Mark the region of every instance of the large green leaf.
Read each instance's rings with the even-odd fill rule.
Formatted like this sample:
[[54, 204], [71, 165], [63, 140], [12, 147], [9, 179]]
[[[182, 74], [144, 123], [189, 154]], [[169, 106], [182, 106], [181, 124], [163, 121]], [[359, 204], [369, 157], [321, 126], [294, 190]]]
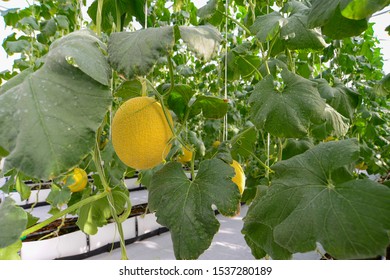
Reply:
[[322, 26], [329, 22], [338, 6], [342, 4], [341, 10], [342, 9], [346, 7], [346, 5], [352, 0], [330, 0], [326, 1], [320, 0], [314, 0], [311, 9], [310, 14], [309, 12], [308, 23], [309, 27], [312, 28]]
[[142, 94], [142, 85], [140, 81], [136, 79], [128, 81], [126, 81], [121, 84], [116, 90], [114, 96], [122, 98], [123, 102], [127, 100], [132, 98], [141, 96]]
[[2, 105], [0, 109], [0, 145], [10, 153], [6, 159], [6, 169], [16, 168], [28, 176], [45, 180], [55, 177], [67, 171], [79, 163], [82, 158], [92, 150], [95, 144], [96, 131], [103, 119], [111, 102], [110, 92], [107, 86], [109, 78], [109, 67], [101, 50], [104, 46], [93, 36], [88, 32], [79, 31], [71, 34], [53, 43], [42, 68], [31, 74], [22, 74], [24, 79], [18, 79], [14, 87], [10, 88], [4, 93], [0, 95], [0, 101]]
[[25, 230], [27, 223], [27, 213], [20, 207], [15, 205], [15, 202], [10, 198], [6, 197], [5, 200], [0, 203], [0, 229], [1, 227], [0, 235], [0, 248], [4, 248], [9, 246], [13, 244], [19, 240], [22, 232]]
[[358, 36], [368, 28], [368, 20], [364, 19], [358, 20], [353, 20], [343, 17], [339, 9], [336, 9], [335, 12], [329, 22], [322, 27], [322, 34], [334, 39], [342, 39], [348, 37], [354, 36]]
[[287, 19], [282, 16], [279, 12], [273, 12], [268, 14], [257, 17], [254, 23], [250, 28], [251, 32], [256, 35], [260, 42], [266, 42], [271, 40], [276, 36], [277, 36], [280, 31], [280, 28], [284, 26], [287, 22]]
[[105, 45], [92, 33], [87, 30], [74, 32], [54, 42], [51, 46], [47, 62], [51, 64], [56, 59], [60, 59], [57, 64], [60, 65], [65, 61], [61, 60], [64, 58], [68, 63], [76, 68], [78, 68], [87, 75], [103, 85], [110, 86], [111, 70], [106, 58], [105, 53], [107, 50]]
[[189, 103], [192, 97], [195, 93], [193, 89], [190, 86], [182, 84], [176, 84], [169, 95], [168, 100], [168, 105], [171, 110], [175, 113], [180, 120], [183, 120], [186, 114], [189, 109]]
[[[244, 228], [244, 233], [253, 240], [258, 240], [257, 245], [264, 243], [266, 238], [270, 238], [282, 247], [293, 253], [315, 250], [317, 242], [321, 244], [325, 251], [337, 259], [346, 259], [367, 258], [385, 254], [385, 250], [389, 243], [390, 217], [390, 189], [369, 179], [358, 180], [348, 173], [348, 166], [353, 165], [359, 157], [359, 147], [356, 140], [350, 139], [341, 141], [323, 143], [309, 150], [302, 154], [278, 163], [271, 168], [276, 172], [271, 185], [265, 196], [258, 196], [251, 206], [245, 219]], [[254, 230], [261, 224], [267, 225], [271, 230], [265, 237]]]
[[242, 132], [233, 137], [230, 141], [231, 145], [232, 145], [231, 150], [232, 157], [236, 159], [240, 156], [246, 158], [244, 157], [249, 157], [253, 152], [255, 143], [256, 143], [258, 134], [256, 128], [252, 124], [252, 126], [246, 129]]
[[222, 99], [216, 97], [200, 95], [201, 96], [197, 96], [195, 101], [194, 102], [190, 107], [190, 112], [189, 116], [192, 117], [197, 115], [201, 113], [202, 112], [204, 117], [206, 118], [213, 119], [217, 119], [221, 118], [226, 115], [226, 114], [228, 110], [228, 103], [226, 102]]
[[322, 49], [326, 46], [326, 44], [320, 33], [314, 30], [307, 27], [307, 15], [297, 13], [288, 17], [288, 23], [284, 25], [281, 29], [280, 35], [282, 39], [286, 41], [286, 46], [290, 49], [296, 50], [297, 49], [311, 49], [315, 50]]
[[265, 196], [267, 192], [269, 187], [265, 186], [259, 186], [257, 190], [256, 196], [253, 203], [257, 203], [250, 207], [245, 218], [245, 224], [242, 232], [247, 243], [250, 248], [251, 248], [252, 254], [255, 258], [260, 259], [268, 255], [275, 259], [290, 259], [292, 254], [290, 251], [276, 243], [273, 237], [273, 232], [272, 228], [265, 224], [260, 220], [253, 216], [259, 206], [257, 202], [261, 197]]
[[319, 124], [325, 120], [325, 103], [318, 93], [315, 83], [294, 74], [286, 70], [282, 70], [282, 75], [284, 88], [280, 89], [275, 89], [273, 76], [269, 75], [257, 84], [252, 94], [249, 99], [251, 106], [251, 119], [258, 129], [264, 129], [271, 134], [279, 137], [298, 138], [307, 135], [308, 127], [313, 123]]
[[347, 18], [356, 20], [365, 19], [369, 17], [377, 11], [379, 11], [390, 4], [390, 0], [352, 0], [342, 11], [342, 15]]
[[315, 125], [312, 129], [312, 134], [318, 139], [324, 139], [330, 136], [340, 137], [345, 136], [349, 129], [349, 119], [346, 118], [338, 112], [332, 107], [330, 105], [326, 104], [325, 112], [325, 116], [326, 122], [319, 125]]
[[228, 61], [227, 65], [228, 69], [228, 80], [238, 80], [241, 78], [239, 77], [252, 79], [254, 74], [255, 76], [258, 72], [258, 68], [260, 67], [261, 61], [260, 57], [256, 54], [250, 51], [251, 44], [244, 43], [230, 50], [227, 55]]
[[174, 45], [174, 31], [173, 27], [166, 26], [168, 27], [150, 28], [132, 32], [123, 32], [113, 33], [110, 35], [108, 47], [110, 65], [120, 73], [125, 75], [129, 80], [137, 76], [147, 75], [151, 70], [161, 56], [166, 55], [171, 51]]
[[[121, 29], [127, 21], [128, 22], [131, 21], [133, 15], [143, 26], [145, 19], [144, 8], [145, 4], [145, 0], [104, 0], [102, 9], [101, 14], [102, 19], [101, 26], [102, 30], [109, 33], [113, 30], [113, 24], [117, 25], [118, 19], [118, 15], [121, 22]], [[91, 5], [88, 9], [88, 14], [95, 23], [96, 25], [96, 19], [98, 8], [98, 1], [96, 0]]]
[[348, 5], [352, 0], [328, 0], [330, 1], [314, 0], [311, 10], [308, 16], [308, 26], [311, 28], [318, 27], [322, 27], [323, 34], [328, 36], [334, 39], [341, 39], [346, 37], [355, 36], [361, 34], [368, 26], [368, 22], [366, 18], [358, 19], [360, 20], [351, 19], [346, 17], [341, 13]]
[[324, 48], [326, 44], [320, 33], [307, 27], [307, 15], [299, 12], [292, 13], [288, 18], [284, 18], [279, 12], [273, 12], [271, 13], [257, 17], [255, 23], [250, 27], [250, 31], [256, 35], [260, 42], [265, 42], [270, 41], [279, 35], [285, 41], [288, 48], [293, 49], [320, 49]]
[[215, 27], [211, 26], [195, 26], [197, 27], [180, 26], [179, 28], [181, 37], [191, 51], [193, 51], [202, 59], [206, 60], [206, 61], [210, 60], [213, 56], [218, 50], [220, 42], [221, 42], [222, 38], [219, 32]]
[[233, 169], [226, 163], [218, 159], [204, 160], [200, 165], [196, 178], [193, 181], [189, 180], [184, 172], [180, 163], [174, 162], [169, 163], [154, 174], [150, 187], [149, 204], [150, 210], [156, 212], [157, 220], [161, 225], [167, 226], [170, 230], [174, 247], [175, 255], [177, 259], [197, 259], [210, 245], [213, 237], [219, 228], [219, 223], [215, 216], [212, 205], [216, 205], [220, 214], [231, 216], [238, 214], [240, 196], [238, 189], [231, 180], [234, 175]]
[[344, 84], [339, 81], [335, 80], [332, 87], [325, 79], [317, 79], [313, 81], [315, 81], [318, 85], [318, 90], [322, 98], [326, 99], [327, 103], [329, 104], [341, 114], [345, 117], [351, 120], [353, 119], [356, 109], [359, 103], [359, 95], [355, 92], [348, 88], [344, 86]]
[[224, 5], [222, 1], [218, 0], [209, 0], [206, 5], [198, 9], [197, 14], [198, 17], [203, 20], [215, 26], [217, 26], [221, 23], [224, 18], [222, 13], [224, 12]]
[[285, 160], [302, 153], [314, 147], [314, 144], [308, 139], [296, 139], [291, 138], [287, 139], [283, 149], [282, 159]]

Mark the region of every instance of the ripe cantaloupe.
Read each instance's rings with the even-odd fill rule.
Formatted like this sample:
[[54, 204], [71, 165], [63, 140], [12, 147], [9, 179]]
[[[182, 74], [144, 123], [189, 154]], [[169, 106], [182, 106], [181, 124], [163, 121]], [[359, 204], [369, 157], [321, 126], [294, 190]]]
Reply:
[[[153, 168], [164, 161], [171, 148], [170, 139], [174, 137], [163, 111], [161, 104], [151, 97], [144, 96], [130, 99], [120, 106], [115, 115], [112, 122], [112, 141], [114, 149], [120, 160], [128, 166], [138, 170], [143, 170]], [[173, 125], [172, 117], [169, 112], [166, 112], [170, 124]]]

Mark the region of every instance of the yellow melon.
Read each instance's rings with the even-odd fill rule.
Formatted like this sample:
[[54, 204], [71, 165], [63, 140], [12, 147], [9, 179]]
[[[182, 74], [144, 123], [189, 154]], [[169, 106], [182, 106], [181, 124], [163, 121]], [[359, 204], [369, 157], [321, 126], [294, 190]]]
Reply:
[[245, 187], [245, 183], [246, 179], [245, 174], [241, 166], [237, 161], [233, 160], [232, 164], [230, 165], [234, 168], [235, 172], [235, 176], [232, 179], [233, 182], [238, 186], [240, 193], [242, 195]]
[[192, 153], [191, 148], [187, 147], [183, 147], [182, 150], [183, 154], [178, 157], [178, 161], [184, 164], [185, 163], [190, 162], [192, 159], [193, 151]]
[[[173, 135], [160, 103], [150, 97], [144, 96], [130, 99], [121, 105], [115, 114], [112, 123], [112, 141], [114, 149], [120, 160], [128, 166], [138, 170], [143, 170], [152, 168], [163, 162], [170, 150], [171, 146], [169, 142]], [[168, 119], [171, 125], [173, 125], [172, 116], [167, 112]]]
[[79, 168], [75, 168], [72, 173], [68, 175], [65, 179], [64, 183], [71, 191], [72, 192], [79, 192], [83, 190], [87, 185], [88, 179], [87, 173], [83, 169]]

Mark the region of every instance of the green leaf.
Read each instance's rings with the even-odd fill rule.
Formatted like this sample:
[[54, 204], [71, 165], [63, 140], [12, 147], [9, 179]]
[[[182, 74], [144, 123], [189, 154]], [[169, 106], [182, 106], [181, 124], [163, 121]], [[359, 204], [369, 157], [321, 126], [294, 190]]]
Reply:
[[339, 7], [327, 24], [322, 27], [322, 34], [334, 39], [342, 39], [348, 37], [354, 36], [358, 36], [368, 28], [368, 20], [364, 19], [358, 20], [353, 20], [343, 17], [341, 13]]
[[21, 19], [21, 16], [19, 12], [20, 9], [18, 8], [12, 8], [4, 11], [1, 11], [1, 16], [3, 17], [4, 21], [7, 26], [16, 26], [17, 22]]
[[347, 2], [351, 0], [330, 0], [326, 1], [320, 0], [314, 0], [312, 4], [311, 10], [308, 16], [308, 24], [309, 28], [320, 27], [318, 26], [323, 26], [328, 23], [331, 19], [336, 10], [340, 4], [341, 1]]
[[33, 17], [26, 17], [22, 18], [19, 22], [19, 24], [20, 24], [24, 26], [28, 26], [33, 29], [35, 30], [39, 30], [39, 26], [37, 20]]
[[101, 153], [102, 160], [104, 161], [104, 170], [107, 178], [106, 178], [110, 186], [117, 186], [121, 184], [126, 172], [127, 168], [127, 167], [119, 158], [115, 152], [114, 147], [113, 149], [112, 141], [109, 141], [106, 146], [104, 150]]
[[342, 15], [347, 18], [350, 19], [356, 20], [365, 19], [371, 17], [371, 15], [378, 11], [382, 10], [382, 9], [390, 4], [390, 0], [352, 0], [342, 11]]
[[98, 228], [103, 226], [107, 224], [107, 218], [104, 210], [106, 209], [107, 199], [103, 198], [83, 206], [79, 209], [78, 214], [78, 219], [76, 223], [79, 228], [85, 233], [90, 235], [94, 235], [98, 232]]
[[28, 228], [36, 224], [40, 219], [40, 218], [33, 216], [31, 213], [27, 212], [26, 211], [27, 215], [27, 223], [26, 228]]
[[[189, 103], [192, 97], [195, 93], [191, 87], [187, 85], [181, 84], [175, 84], [171, 92], [168, 97], [168, 105], [171, 110], [175, 113], [180, 120], [183, 120], [186, 114], [189, 109]], [[171, 85], [167, 85], [168, 88]]]
[[[386, 96], [390, 95], [390, 74], [387, 74], [374, 88], [377, 95], [380, 96], [386, 97]], [[1, 89], [0, 91], [1, 93]]]
[[1, 158], [1, 157], [5, 157], [8, 156], [9, 152], [4, 149], [4, 148], [0, 146], [0, 160]]
[[91, 32], [86, 30], [71, 33], [68, 35], [54, 42], [53, 43], [50, 48], [49, 59], [53, 59], [61, 57], [65, 57], [66, 61], [71, 65], [80, 70], [103, 85], [110, 86], [111, 72], [111, 68], [107, 62], [105, 54], [107, 50], [104, 44]]
[[[126, 22], [131, 21], [133, 16], [142, 24], [144, 24], [145, 18], [144, 12], [145, 0], [104, 0], [101, 13], [101, 27], [104, 32], [109, 33], [113, 30], [113, 25], [118, 23], [118, 16], [120, 17], [119, 19], [121, 22], [120, 30]], [[94, 1], [89, 7], [87, 13], [96, 25], [96, 19], [98, 8], [98, 1]]]
[[319, 124], [323, 122], [325, 117], [324, 113], [326, 104], [320, 96], [314, 83], [288, 71], [284, 70], [281, 72], [284, 88], [280, 89], [275, 89], [273, 76], [269, 75], [258, 83], [249, 99], [251, 107], [251, 120], [258, 129], [264, 129], [276, 137], [299, 138], [308, 134], [308, 127], [313, 123]]
[[108, 47], [110, 65], [120, 73], [125, 75], [129, 80], [137, 76], [147, 75], [152, 69], [160, 57], [167, 55], [172, 50], [174, 43], [174, 34], [173, 27], [166, 26], [168, 27], [150, 28], [132, 32], [125, 32], [113, 33], [110, 35]]
[[225, 142], [220, 143], [220, 144], [217, 148], [217, 153], [215, 154], [215, 158], [219, 159], [230, 165], [233, 161], [233, 159], [231, 153], [231, 146], [229, 142], [223, 141]]
[[219, 159], [213, 159], [201, 162], [196, 178], [192, 181], [189, 180], [184, 172], [180, 163], [172, 162], [168, 163], [160, 170], [154, 174], [150, 188], [149, 201], [150, 210], [156, 213], [158, 223], [168, 227], [171, 233], [176, 259], [196, 259], [209, 247], [214, 236], [219, 228], [219, 223], [215, 216], [212, 205], [216, 205], [220, 214], [231, 216], [238, 214], [240, 195], [238, 189], [231, 180], [234, 175], [233, 168]]
[[206, 5], [198, 9], [197, 14], [198, 17], [203, 20], [215, 26], [217, 26], [221, 23], [224, 18], [222, 14], [224, 11], [224, 5], [222, 1], [216, 0], [209, 0]]
[[325, 79], [316, 79], [312, 81], [315, 81], [318, 85], [318, 90], [322, 98], [326, 99], [327, 103], [330, 105], [345, 117], [351, 120], [353, 119], [356, 109], [359, 103], [359, 95], [355, 92], [348, 88], [344, 86], [344, 84], [339, 81], [335, 80], [333, 86], [329, 85]]
[[[126, 202], [125, 198], [119, 193], [122, 193], [128, 196], [129, 195], [128, 190], [120, 187], [116, 187], [111, 190], [113, 198], [114, 205], [110, 205], [107, 197], [98, 200], [81, 207], [78, 212], [79, 219], [76, 223], [79, 228], [85, 233], [90, 235], [94, 235], [98, 232], [98, 228], [103, 226], [107, 224], [107, 220], [111, 217], [111, 207], [113, 206], [118, 214], [123, 212], [125, 208]], [[127, 205], [127, 207], [131, 207], [131, 205]]]
[[217, 52], [222, 38], [219, 32], [215, 27], [211, 26], [195, 26], [197, 27], [180, 26], [179, 28], [182, 40], [187, 44], [189, 49], [197, 54], [199, 58], [207, 61], [211, 59]]
[[261, 222], [263, 221], [256, 218], [256, 213], [259, 206], [258, 201], [262, 199], [266, 194], [268, 190], [268, 186], [259, 186], [257, 190], [256, 196], [251, 205], [244, 220], [244, 226], [242, 230], [245, 240], [250, 248], [254, 257], [258, 259], [264, 258], [267, 254], [274, 259], [291, 259], [291, 252], [285, 248], [281, 246], [274, 241], [272, 228]]
[[285, 160], [297, 155], [301, 154], [310, 149], [314, 147], [314, 145], [310, 140], [306, 139], [298, 139], [289, 138], [286, 142], [283, 149], [282, 159]]
[[193, 131], [189, 131], [188, 134], [188, 142], [195, 148], [196, 152], [196, 158], [200, 156], [201, 157], [203, 157], [205, 155], [205, 151], [206, 149], [204, 143], [200, 137]]
[[261, 60], [259, 56], [251, 53], [250, 48], [250, 44], [242, 44], [232, 49], [228, 54], [228, 80], [237, 80], [241, 77], [245, 79], [246, 78], [252, 78], [254, 74], [256, 75], [261, 64]]
[[[308, 17], [308, 26], [311, 28], [318, 27], [322, 27], [322, 33], [334, 39], [341, 39], [346, 37], [355, 36], [361, 34], [368, 26], [368, 22], [366, 18], [363, 18], [358, 20], [350, 19], [346, 17], [341, 13], [349, 4], [354, 5], [352, 0], [328, 0], [330, 1], [314, 0], [311, 10]], [[361, 2], [366, 2], [364, 1], [358, 1]], [[361, 5], [360, 3], [357, 5]], [[350, 12], [346, 12], [347, 14]]]
[[[390, 216], [390, 189], [369, 179], [357, 180], [347, 172], [348, 166], [353, 165], [359, 157], [359, 147], [355, 139], [348, 140], [334, 141], [320, 144], [302, 154], [276, 164], [272, 168], [275, 172], [272, 184], [265, 195], [257, 198], [251, 205], [244, 223], [244, 230], [247, 234], [252, 235], [247, 230], [259, 223], [267, 225], [272, 231], [267, 237], [272, 239], [282, 247], [293, 253], [310, 251], [315, 249], [317, 243], [321, 244], [325, 251], [337, 259], [357, 259], [374, 257], [378, 255], [384, 255], [389, 242]], [[259, 238], [258, 243], [265, 243], [266, 236], [254, 236], [255, 240]]]
[[0, 260], [19, 260], [21, 259], [19, 253], [22, 247], [22, 242], [23, 241], [19, 240], [14, 243], [4, 248], [0, 248]]
[[50, 19], [50, 20], [45, 21], [41, 23], [41, 27], [40, 29], [42, 34], [46, 37], [54, 36], [55, 35], [57, 30], [57, 26], [55, 21], [54, 19]]
[[8, 38], [4, 41], [3, 45], [5, 50], [6, 50], [7, 54], [11, 55], [15, 53], [19, 53], [22, 52], [30, 47], [30, 42], [27, 40], [22, 39], [20, 38], [17, 40], [11, 40]]
[[69, 21], [67, 17], [63, 15], [56, 15], [54, 18], [56, 22], [59, 27], [59, 28], [67, 30], [69, 29]]
[[222, 99], [216, 97], [210, 96], [205, 96], [201, 95], [203, 96], [197, 96], [195, 102], [191, 105], [190, 110], [190, 117], [196, 116], [202, 112], [204, 117], [206, 118], [213, 119], [217, 119], [221, 118], [226, 115], [226, 114], [228, 110], [228, 103], [226, 102]]
[[20, 237], [22, 232], [26, 229], [27, 219], [27, 215], [25, 211], [20, 207], [15, 205], [15, 202], [10, 198], [6, 196], [5, 200], [1, 201], [0, 206], [0, 229], [1, 227], [0, 236], [0, 248], [4, 248], [9, 246], [13, 244], [18, 241]]
[[28, 68], [17, 75], [13, 77], [9, 80], [4, 85], [0, 87], [0, 95], [4, 93], [10, 89], [20, 84], [24, 81], [26, 77], [33, 73], [33, 69], [29, 68]]
[[30, 197], [31, 191], [30, 187], [29, 187], [24, 183], [20, 177], [21, 176], [17, 176], [16, 181], [15, 187], [16, 191], [20, 194], [21, 200], [26, 200]]
[[279, 59], [275, 58], [272, 58], [270, 59], [261, 65], [260, 70], [261, 73], [264, 77], [268, 75], [268, 71], [266, 66], [266, 62], [267, 64], [271, 74], [275, 79], [280, 71], [280, 69], [283, 70], [288, 70], [288, 67], [286, 63]]
[[325, 116], [326, 122], [322, 124], [314, 126], [312, 130], [312, 134], [318, 139], [324, 139], [330, 136], [341, 137], [346, 135], [349, 129], [349, 119], [346, 118], [334, 109], [334, 108], [327, 104], [325, 110]]
[[96, 132], [102, 121], [111, 103], [110, 91], [105, 85], [109, 82], [108, 72], [109, 68], [105, 58], [100, 51], [97, 39], [88, 32], [79, 31], [64, 37], [53, 43], [47, 56], [45, 64], [37, 71], [29, 75], [20, 74], [24, 76], [14, 84], [16, 85], [0, 95], [0, 101], [3, 105], [0, 109], [0, 145], [10, 153], [6, 159], [6, 169], [16, 168], [28, 176], [44, 180], [48, 180], [66, 172], [80, 162], [94, 147], [96, 139]]
[[282, 27], [287, 23], [287, 19], [286, 19], [278, 12], [273, 12], [268, 14], [257, 17], [254, 23], [250, 28], [251, 32], [256, 35], [260, 42], [264, 43], [273, 39], [277, 36], [279, 32], [281, 27]]
[[282, 39], [286, 41], [287, 48], [294, 50], [301, 49], [306, 49], [319, 50], [325, 48], [326, 44], [320, 33], [312, 29], [308, 29], [307, 24], [307, 15], [297, 13], [292, 15], [288, 19], [288, 23], [284, 25], [281, 29], [280, 35]]
[[54, 184], [52, 184], [50, 193], [49, 194], [46, 200], [53, 208], [60, 208], [68, 203], [71, 198], [71, 192], [69, 188], [67, 187], [60, 188], [60, 187]]
[[232, 146], [231, 151], [232, 157], [236, 159], [240, 156], [245, 158], [250, 156], [253, 152], [255, 143], [256, 143], [257, 139], [257, 132], [255, 126], [251, 126], [235, 136], [230, 140], [230, 142]]
[[142, 85], [139, 80], [135, 79], [135, 80], [126, 81], [121, 84], [116, 90], [114, 96], [122, 98], [122, 101], [125, 101], [135, 97], [138, 97], [142, 95]]

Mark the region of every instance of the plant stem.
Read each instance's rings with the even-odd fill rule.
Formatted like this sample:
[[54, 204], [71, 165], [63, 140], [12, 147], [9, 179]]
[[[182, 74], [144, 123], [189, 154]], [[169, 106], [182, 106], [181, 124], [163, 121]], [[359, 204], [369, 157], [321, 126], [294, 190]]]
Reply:
[[96, 32], [99, 37], [101, 36], [101, 30], [102, 18], [102, 14], [103, 4], [104, 0], [98, 0], [97, 8], [96, 21]]
[[172, 60], [170, 55], [167, 56], [168, 62], [169, 71], [170, 81], [170, 86], [169, 90], [165, 93], [164, 92], [164, 96], [167, 95], [169, 95], [172, 91], [174, 87], [175, 83], [174, 80], [174, 76], [173, 65]]
[[[251, 66], [254, 70], [259, 76], [262, 80], [263, 78], [263, 76], [259, 70], [249, 61], [243, 56], [240, 56], [241, 60], [242, 59]], [[268, 66], [267, 64], [266, 68]], [[269, 68], [268, 69], [269, 71]]]
[[271, 73], [268, 63], [269, 54], [267, 53], [265, 56], [265, 51], [262, 43], [260, 42], [259, 41], [259, 45], [262, 55], [263, 61], [265, 62], [265, 66], [267, 71], [267, 74], [270, 75]]
[[51, 217], [40, 223], [27, 229], [22, 232], [21, 237], [27, 236], [28, 235], [46, 226], [65, 215], [74, 211], [81, 207], [98, 200], [107, 196], [109, 192], [103, 192], [95, 195], [82, 200], [59, 212]]
[[195, 173], [194, 169], [195, 170], [194, 166], [196, 151], [196, 149], [193, 149], [192, 153], [191, 164], [191, 180], [193, 181], [195, 178]]
[[118, 6], [118, 0], [115, 0], [116, 17], [116, 30], [114, 31], [119, 32], [120, 32], [122, 28], [121, 17], [121, 16]]
[[[250, 153], [250, 154], [261, 166], [265, 168], [267, 174], [275, 172], [271, 169], [271, 168], [260, 159], [253, 153], [253, 151], [248, 150], [244, 148], [243, 149], [249, 153]], [[267, 179], [269, 179], [268, 176]]]
[[283, 149], [283, 145], [282, 140], [283, 139], [279, 138], [278, 139], [279, 144], [278, 142], [279, 149], [278, 156], [278, 161], [282, 161]]
[[251, 32], [247, 27], [237, 20], [233, 18], [225, 13], [221, 11], [217, 10], [217, 12], [218, 12], [222, 15], [231, 20], [244, 30], [248, 35], [251, 35]]
[[[126, 260], [128, 259], [124, 240], [124, 234], [121, 220], [123, 220], [123, 215], [120, 220], [115, 209], [115, 202], [112, 194], [111, 189], [107, 181], [105, 176], [104, 171], [101, 165], [101, 159], [99, 146], [97, 140], [96, 142], [95, 151], [93, 155], [93, 159], [99, 176], [100, 178], [105, 191], [106, 194], [107, 192], [107, 197], [110, 207], [111, 216], [112, 216], [118, 228], [119, 236], [120, 236], [121, 254], [121, 258], [122, 260]], [[129, 206], [131, 210], [131, 203]], [[99, 134], [98, 137], [100, 137]]]

